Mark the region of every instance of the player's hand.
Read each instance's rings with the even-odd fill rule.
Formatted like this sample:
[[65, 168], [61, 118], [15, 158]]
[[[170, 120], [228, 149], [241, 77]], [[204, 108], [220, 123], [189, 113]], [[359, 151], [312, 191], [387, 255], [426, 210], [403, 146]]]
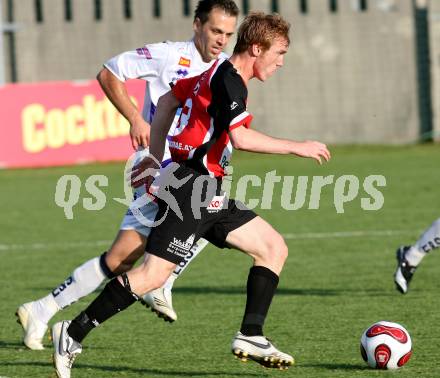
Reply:
[[330, 152], [325, 144], [315, 141], [307, 141], [298, 143], [295, 147], [294, 153], [298, 156], [307, 158], [311, 158], [315, 160], [320, 164], [322, 164], [322, 158], [326, 161], [330, 160], [331, 156]]
[[150, 156], [147, 156], [137, 164], [133, 168], [131, 174], [131, 184], [133, 188], [137, 188], [143, 185], [145, 185], [148, 190], [154, 180], [155, 175], [160, 166], [157, 162], [157, 160]]
[[130, 136], [132, 144], [133, 150], [137, 150], [140, 145], [145, 148], [149, 146], [150, 138], [150, 125], [144, 120], [140, 114], [138, 114], [135, 119], [131, 122], [130, 127]]

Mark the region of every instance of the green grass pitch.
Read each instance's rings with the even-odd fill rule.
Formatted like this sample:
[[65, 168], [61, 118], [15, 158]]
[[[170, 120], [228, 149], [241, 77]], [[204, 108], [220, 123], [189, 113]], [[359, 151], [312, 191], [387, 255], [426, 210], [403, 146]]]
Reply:
[[[440, 216], [439, 175], [440, 149], [437, 144], [399, 147], [334, 147], [332, 162], [322, 166], [305, 159], [236, 153], [233, 160], [235, 181], [244, 174], [256, 174], [264, 178], [265, 173], [276, 169], [279, 176], [329, 176], [356, 175], [360, 180], [359, 195], [344, 207], [345, 212], [338, 214], [333, 204], [334, 185], [323, 187], [319, 209], [307, 209], [310, 185], [304, 207], [295, 211], [285, 211], [280, 204], [281, 184], [276, 184], [271, 210], [256, 210], [285, 236], [289, 247], [289, 256], [265, 326], [266, 333], [281, 349], [294, 354], [297, 364], [285, 372], [266, 370], [252, 362], [243, 363], [234, 359], [230, 351], [230, 341], [240, 325], [245, 298], [245, 282], [250, 264], [249, 258], [235, 251], [221, 251], [209, 246], [175, 284], [174, 302], [179, 318], [174, 324], [165, 323], [137, 304], [102, 325], [85, 340], [83, 352], [75, 362], [72, 377], [201, 377], [205, 378], [236, 377], [387, 377], [439, 377], [440, 322], [440, 251], [435, 251], [424, 260], [414, 279], [409, 293], [404, 297], [395, 290], [392, 278], [395, 267], [395, 250], [397, 246], [415, 241], [423, 229]], [[51, 345], [47, 339], [45, 351], [28, 351], [21, 344], [21, 328], [15, 322], [14, 312], [19, 304], [45, 295], [66, 278], [77, 265], [103, 252], [116, 234], [125, 209], [112, 198], [122, 196], [122, 163], [44, 169], [0, 171], [0, 304], [0, 377], [54, 377], [51, 361]], [[412, 335], [414, 352], [409, 364], [395, 373], [370, 370], [360, 358], [359, 342], [363, 329], [378, 320], [389, 320], [404, 324]], [[90, 196], [82, 186], [79, 203], [73, 208], [74, 220], [66, 220], [62, 209], [54, 203], [55, 182], [64, 174], [77, 174], [83, 182], [92, 174], [101, 174], [109, 177], [109, 187], [102, 188], [107, 198], [106, 206], [100, 211], [85, 211], [82, 206], [82, 198]], [[388, 184], [382, 190], [385, 200], [382, 209], [375, 211], [361, 210], [362, 180], [370, 174], [384, 175]], [[52, 322], [74, 317], [95, 297], [96, 292], [56, 315]], [[252, 198], [261, 197], [261, 188], [255, 188], [247, 195]]]

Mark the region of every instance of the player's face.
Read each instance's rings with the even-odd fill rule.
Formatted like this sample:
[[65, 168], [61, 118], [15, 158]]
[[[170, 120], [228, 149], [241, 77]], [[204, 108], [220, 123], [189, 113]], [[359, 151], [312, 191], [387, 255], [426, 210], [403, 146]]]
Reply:
[[287, 42], [284, 38], [276, 38], [269, 49], [265, 51], [258, 55], [256, 60], [254, 64], [254, 76], [260, 80], [260, 81], [264, 81], [268, 78], [274, 74], [277, 69], [283, 66], [284, 62], [284, 56], [287, 52], [289, 46]]
[[216, 59], [226, 46], [235, 30], [237, 21], [236, 17], [228, 15], [221, 9], [214, 8], [210, 13], [207, 21], [202, 25], [199, 19], [195, 19], [194, 28], [195, 36], [194, 38], [196, 46], [202, 57], [205, 62], [209, 62], [214, 59]]

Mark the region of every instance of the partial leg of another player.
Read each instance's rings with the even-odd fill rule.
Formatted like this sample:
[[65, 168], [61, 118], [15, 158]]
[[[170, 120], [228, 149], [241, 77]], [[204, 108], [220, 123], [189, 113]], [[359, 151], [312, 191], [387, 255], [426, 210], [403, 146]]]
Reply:
[[[147, 293], [140, 298], [140, 302], [152, 311], [156, 313], [160, 318], [164, 318], [165, 321], [173, 322], [177, 319], [177, 315], [172, 305], [172, 289], [174, 282], [182, 273], [193, 259], [207, 246], [208, 242], [204, 239], [200, 239], [192, 248], [182, 263], [177, 266], [164, 285], [164, 286]], [[151, 255], [146, 254], [146, 258]]]
[[403, 246], [399, 247], [396, 254], [397, 260], [397, 268], [394, 275], [394, 280], [397, 290], [404, 294], [408, 292], [410, 283], [417, 268], [425, 256], [431, 251], [440, 247], [440, 218], [431, 224], [431, 226], [427, 229], [413, 246]]
[[38, 350], [44, 349], [42, 341], [47, 329], [49, 320], [60, 310], [68, 306], [94, 291], [100, 286], [102, 282], [130, 269], [137, 260], [143, 255], [146, 242], [145, 236], [133, 230], [120, 230], [113, 244], [107, 253], [105, 253], [88, 261], [76, 268], [73, 272], [65, 281], [46, 296], [35, 301], [26, 303], [20, 306], [17, 310], [16, 314], [18, 318], [18, 322], [22, 325], [24, 333], [24, 343], [29, 349]]
[[64, 321], [56, 323], [52, 329], [52, 336], [54, 348], [53, 360], [58, 377], [70, 377], [71, 368], [75, 359], [82, 350], [81, 344], [88, 333], [108, 319], [129, 307], [135, 302], [145, 293], [163, 286], [169, 276], [177, 265], [156, 256], [151, 255], [140, 266], [111, 280], [104, 288], [103, 290], [87, 308], [71, 321]]
[[[96, 290], [103, 282], [131, 269], [134, 264], [144, 253], [147, 239], [145, 235], [147, 230], [124, 229], [119, 232], [109, 251], [88, 261], [76, 268], [70, 276], [50, 293], [44, 297], [34, 301], [23, 304], [16, 311], [17, 320], [22, 326], [24, 333], [23, 342], [29, 348], [35, 350], [44, 349], [43, 338], [47, 330], [49, 321], [57, 312]], [[166, 321], [172, 322], [177, 319], [177, 315], [172, 305], [172, 296], [171, 291], [175, 280], [208, 243], [204, 240], [200, 240], [191, 250], [183, 263], [178, 266], [163, 286], [143, 296], [141, 302]]]

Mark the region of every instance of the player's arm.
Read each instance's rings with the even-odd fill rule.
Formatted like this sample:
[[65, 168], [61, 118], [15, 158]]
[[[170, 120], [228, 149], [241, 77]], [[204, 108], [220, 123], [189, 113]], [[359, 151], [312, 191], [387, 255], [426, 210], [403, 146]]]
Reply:
[[131, 101], [126, 89], [125, 83], [117, 77], [108, 69], [105, 67], [97, 74], [97, 79], [101, 87], [106, 95], [112, 103], [118, 110], [128, 121], [130, 125], [130, 134], [133, 148], [135, 149], [139, 146], [147, 147], [149, 145], [150, 133], [150, 125], [145, 121], [135, 105]]
[[151, 126], [151, 137], [150, 156], [145, 158], [133, 169], [132, 176], [132, 185], [135, 187], [145, 184], [147, 187], [151, 185], [152, 177], [142, 177], [142, 173], [151, 168], [158, 169], [163, 158], [165, 146], [165, 142], [170, 128], [174, 119], [175, 114], [178, 108], [183, 106], [196, 82], [198, 77], [193, 78], [181, 79], [173, 86], [171, 90], [159, 98], [155, 115]]
[[330, 160], [331, 155], [325, 144], [315, 141], [308, 141], [300, 142], [284, 139], [275, 138], [254, 130], [248, 128], [244, 126], [238, 126], [229, 131], [230, 140], [234, 148], [241, 150], [252, 152], [278, 154], [293, 154], [301, 157], [312, 158], [316, 160], [320, 165], [322, 162], [322, 158], [326, 161]]
[[127, 92], [125, 84], [126, 80], [135, 79], [141, 79], [150, 82], [156, 80], [161, 74], [163, 70], [168, 64], [170, 50], [168, 43], [158, 43], [154, 44], [149, 44], [135, 50], [124, 52], [108, 60], [104, 65], [105, 68], [98, 74], [98, 79], [104, 91], [110, 100], [121, 113], [130, 122], [130, 135], [132, 144], [135, 149], [139, 146], [147, 147], [149, 143], [150, 125], [144, 119], [130, 99]]
[[325, 144], [314, 141], [297, 142], [291, 140], [275, 138], [249, 128], [252, 118], [246, 109], [247, 89], [239, 75], [231, 71], [225, 71], [225, 73], [213, 77], [211, 81], [211, 89], [213, 93], [213, 100], [211, 105], [208, 109], [214, 120], [216, 126], [228, 132], [232, 146], [237, 149], [253, 152], [279, 154], [293, 154], [303, 157], [309, 157], [316, 160], [321, 164], [323, 159], [327, 161], [330, 159], [330, 153]]
[[142, 185], [150, 186], [153, 180], [153, 176], [146, 176], [145, 172], [149, 169], [159, 169], [164, 154], [165, 142], [176, 112], [181, 105], [180, 101], [175, 96], [171, 90], [159, 98], [155, 115], [151, 126], [151, 136], [150, 155], [146, 157], [133, 168], [131, 181], [134, 188], [138, 187]]
[[182, 107], [190, 95], [195, 83], [199, 80], [199, 76], [179, 80], [173, 85], [171, 90], [159, 98], [155, 115], [152, 123], [151, 140], [150, 152], [158, 161], [162, 161], [166, 138], [174, 118], [176, 112], [179, 107]]
[[151, 139], [150, 154], [156, 158], [158, 162], [161, 162], [163, 158], [165, 146], [165, 142], [176, 112], [181, 105], [180, 101], [175, 97], [174, 92], [170, 91], [159, 98], [159, 99], [156, 111], [152, 124], [151, 133]]

